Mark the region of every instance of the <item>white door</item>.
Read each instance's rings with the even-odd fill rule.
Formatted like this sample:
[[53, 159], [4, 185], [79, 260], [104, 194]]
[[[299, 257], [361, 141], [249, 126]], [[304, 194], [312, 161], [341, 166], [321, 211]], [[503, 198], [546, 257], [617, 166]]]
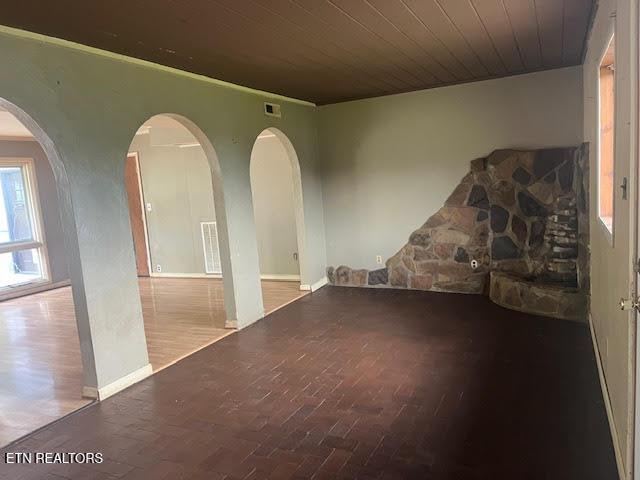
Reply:
[[[638, 75], [637, 0], [600, 0], [593, 24], [583, 69], [585, 105], [584, 119], [585, 139], [590, 143], [591, 301], [591, 328], [596, 342], [607, 408], [610, 421], [616, 458], [622, 478], [631, 479], [633, 470], [635, 417], [635, 365], [636, 351], [635, 336], [636, 314], [633, 305], [635, 298], [635, 279], [637, 207], [636, 195], [637, 175], [637, 95]], [[600, 88], [612, 79], [614, 89], [610, 96]], [[614, 52], [613, 62], [607, 55], [611, 53], [610, 45]], [[621, 309], [620, 300], [626, 300], [625, 309]]]

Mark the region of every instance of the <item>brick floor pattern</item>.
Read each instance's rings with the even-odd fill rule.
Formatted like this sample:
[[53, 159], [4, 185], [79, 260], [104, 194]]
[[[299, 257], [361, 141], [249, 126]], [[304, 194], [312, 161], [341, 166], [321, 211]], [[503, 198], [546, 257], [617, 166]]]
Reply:
[[9, 446], [6, 451], [103, 452], [105, 462], [93, 465], [5, 465], [0, 458], [0, 480], [119, 479], [208, 479], [419, 479], [604, 480], [617, 478], [614, 456], [588, 326], [522, 314], [497, 307], [481, 296], [395, 290], [326, 287], [268, 316], [254, 325], [224, 339], [111, 398], [88, 407]]

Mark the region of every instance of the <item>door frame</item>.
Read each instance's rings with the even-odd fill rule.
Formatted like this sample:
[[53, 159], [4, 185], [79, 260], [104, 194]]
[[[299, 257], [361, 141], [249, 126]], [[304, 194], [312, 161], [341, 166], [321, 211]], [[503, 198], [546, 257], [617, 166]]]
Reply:
[[[140, 165], [138, 152], [127, 152], [127, 159], [133, 158], [138, 182], [138, 187], [137, 191], [140, 200], [143, 231], [145, 242], [145, 246], [146, 260], [149, 276], [152, 276], [151, 259], [149, 241], [146, 212], [146, 204], [144, 198]], [[136, 268], [136, 274], [137, 272], [137, 266]]]
[[[634, 38], [631, 43], [635, 51], [631, 56], [635, 61], [633, 73], [635, 77], [632, 81], [635, 89], [635, 101], [633, 107], [633, 113], [634, 123], [632, 131], [635, 144], [631, 150], [635, 157], [630, 160], [631, 170], [630, 174], [632, 194], [629, 198], [633, 201], [632, 220], [636, 224], [631, 226], [634, 237], [632, 242], [634, 267], [635, 275], [633, 276], [632, 293], [635, 302], [640, 302], [640, 27], [640, 10], [636, 1], [632, 3], [636, 7], [635, 16], [635, 25]], [[630, 349], [634, 358], [630, 361], [632, 386], [630, 390], [629, 414], [632, 434], [630, 440], [631, 445], [628, 451], [631, 464], [629, 470], [631, 479], [640, 478], [640, 369], [638, 365], [640, 357], [640, 341], [638, 326], [640, 320], [638, 307], [636, 307], [632, 316], [631, 334], [633, 343]]]

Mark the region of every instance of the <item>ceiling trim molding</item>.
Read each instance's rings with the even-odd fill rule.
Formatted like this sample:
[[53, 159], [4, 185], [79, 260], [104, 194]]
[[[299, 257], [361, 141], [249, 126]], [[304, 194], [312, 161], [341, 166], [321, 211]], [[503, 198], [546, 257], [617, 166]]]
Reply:
[[78, 51], [82, 53], [95, 55], [123, 62], [133, 64], [145, 68], [150, 68], [204, 82], [258, 96], [270, 98], [306, 106], [316, 107], [315, 103], [303, 100], [261, 90], [251, 88], [202, 75], [159, 64], [146, 60], [136, 58], [85, 45], [75, 42], [24, 30], [2, 25], [0, 25], [0, 35], [20, 38]]

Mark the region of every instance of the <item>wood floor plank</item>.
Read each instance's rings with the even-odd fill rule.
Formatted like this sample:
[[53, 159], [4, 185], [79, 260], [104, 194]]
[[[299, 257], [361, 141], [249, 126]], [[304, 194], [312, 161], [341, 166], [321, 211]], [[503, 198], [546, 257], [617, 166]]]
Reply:
[[[30, 432], [88, 404], [90, 400], [82, 398], [82, 371], [76, 323], [70, 286], [19, 298], [0, 303], [0, 447]], [[140, 291], [149, 357], [155, 372], [234, 331], [224, 328], [225, 320], [222, 279], [206, 279], [140, 278]], [[265, 310], [269, 312], [307, 293], [300, 291], [298, 282], [263, 281], [262, 285]]]
[[84, 465], [82, 472], [49, 465], [23, 466], [0, 465], [0, 479], [40, 479], [53, 474], [68, 478], [106, 478], [105, 474], [124, 479], [254, 479], [275, 478], [483, 480], [487, 479], [612, 480], [618, 476], [588, 328], [584, 325], [528, 315], [501, 308], [482, 296], [399, 290], [326, 287], [279, 310], [251, 326], [225, 338], [104, 401], [83, 410], [10, 447], [12, 451], [82, 450], [103, 452], [106, 461], [100, 465]]

